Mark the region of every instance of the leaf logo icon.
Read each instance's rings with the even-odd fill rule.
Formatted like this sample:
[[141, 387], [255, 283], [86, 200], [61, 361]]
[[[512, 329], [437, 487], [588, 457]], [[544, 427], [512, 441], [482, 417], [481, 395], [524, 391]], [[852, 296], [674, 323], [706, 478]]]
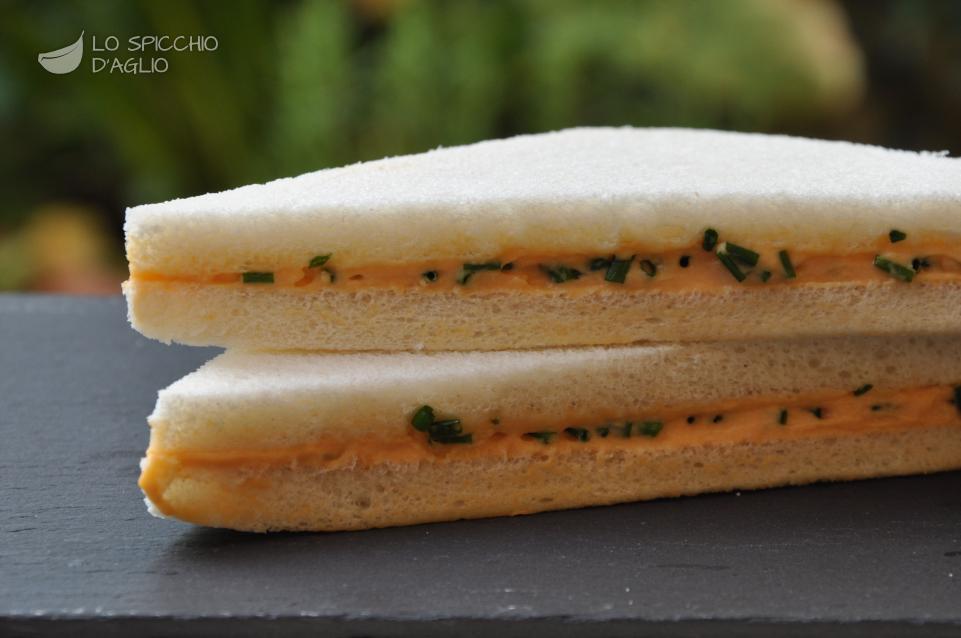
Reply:
[[57, 50], [39, 54], [38, 59], [39, 63], [49, 72], [56, 74], [66, 74], [72, 72], [78, 67], [82, 60], [83, 50], [83, 39], [84, 31], [82, 31], [77, 41], [67, 46]]

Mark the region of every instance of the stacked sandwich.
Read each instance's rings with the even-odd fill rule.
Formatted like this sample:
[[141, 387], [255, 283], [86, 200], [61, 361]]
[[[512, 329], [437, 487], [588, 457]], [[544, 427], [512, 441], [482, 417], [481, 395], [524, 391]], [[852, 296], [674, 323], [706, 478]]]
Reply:
[[698, 493], [961, 468], [961, 337], [961, 256], [961, 160], [836, 142], [706, 131], [620, 128], [567, 130], [393, 158], [129, 210], [126, 225], [130, 278], [125, 285], [130, 320], [138, 331], [164, 341], [228, 347], [225, 353], [159, 393], [140, 483], [153, 512], [199, 524], [247, 530], [340, 530], [521, 513]]

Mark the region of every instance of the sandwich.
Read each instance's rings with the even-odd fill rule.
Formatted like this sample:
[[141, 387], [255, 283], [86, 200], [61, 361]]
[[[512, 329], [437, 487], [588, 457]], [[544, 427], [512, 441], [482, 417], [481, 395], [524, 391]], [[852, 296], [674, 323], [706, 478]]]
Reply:
[[961, 160], [847, 143], [774, 136], [677, 129], [589, 128], [525, 136], [324, 170], [270, 183], [128, 209], [125, 227], [130, 276], [124, 286], [132, 325], [148, 337], [188, 344], [248, 348], [328, 350], [487, 350], [628, 344], [645, 341], [689, 341], [838, 335], [931, 334], [961, 330]]
[[897, 337], [834, 337], [460, 353], [277, 353], [228, 351], [162, 391], [149, 421], [152, 433], [139, 480], [152, 513], [194, 523], [240, 530], [345, 530], [504, 515], [719, 491], [961, 469], [961, 338], [944, 336]]

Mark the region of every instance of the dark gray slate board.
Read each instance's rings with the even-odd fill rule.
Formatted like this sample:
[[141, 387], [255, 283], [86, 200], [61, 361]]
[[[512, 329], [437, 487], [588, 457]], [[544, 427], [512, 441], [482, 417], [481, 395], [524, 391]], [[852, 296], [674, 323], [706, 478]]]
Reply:
[[77, 636], [152, 635], [398, 636], [469, 635], [529, 636], [644, 635], [821, 635], [824, 631], [851, 636], [961, 635], [961, 473], [701, 497], [519, 517], [350, 533], [251, 535], [196, 528], [148, 516], [135, 483], [156, 391], [211, 357], [215, 350], [164, 346], [142, 338], [127, 327], [122, 299], [0, 296], [0, 635], [38, 635], [68, 631]]

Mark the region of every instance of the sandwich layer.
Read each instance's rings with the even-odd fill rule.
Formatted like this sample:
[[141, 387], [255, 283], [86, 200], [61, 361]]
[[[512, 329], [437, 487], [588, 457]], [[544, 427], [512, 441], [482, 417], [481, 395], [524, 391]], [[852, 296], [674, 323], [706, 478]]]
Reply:
[[[898, 339], [832, 339], [547, 351], [417, 355], [315, 355], [225, 354], [162, 392], [150, 421], [152, 434], [140, 484], [159, 512], [197, 523], [245, 529], [340, 529], [521, 512], [697, 492], [961, 466], [957, 444], [904, 459], [888, 450], [885, 457], [871, 458], [870, 450], [913, 432], [926, 440], [961, 439], [961, 339], [907, 337]], [[443, 498], [430, 505], [395, 481], [430, 475], [453, 489], [482, 467], [487, 474], [472, 479], [488, 486], [526, 466], [537, 476], [520, 484], [501, 483], [498, 498], [482, 497], [476, 487], [458, 490], [460, 505]], [[620, 468], [624, 480], [644, 471], [631, 463], [652, 463], [652, 472], [689, 465], [686, 475], [624, 486], [599, 499], [596, 487], [577, 485], [576, 478], [591, 473], [583, 464], [587, 458]], [[730, 454], [745, 460], [760, 450], [782, 450], [756, 471], [713, 468], [703, 460]], [[804, 466], [818, 450], [826, 455], [833, 445], [862, 451], [848, 466]], [[565, 471], [575, 483], [559, 491]], [[708, 467], [702, 477], [693, 468]]]
[[[519, 137], [323, 171], [284, 180], [128, 210], [125, 228], [131, 279], [124, 285], [132, 326], [151, 337], [196, 345], [319, 350], [486, 349], [618, 344], [657, 340], [958, 330], [956, 295], [961, 277], [961, 161], [940, 156], [797, 138], [676, 129], [598, 128]], [[885, 294], [906, 300], [900, 316], [845, 319], [850, 312], [831, 303], [855, 304], [876, 315], [883, 312]], [[723, 321], [745, 311], [734, 306], [756, 300], [756, 321], [737, 326]], [[907, 291], [874, 286], [890, 282], [911, 286]]]

